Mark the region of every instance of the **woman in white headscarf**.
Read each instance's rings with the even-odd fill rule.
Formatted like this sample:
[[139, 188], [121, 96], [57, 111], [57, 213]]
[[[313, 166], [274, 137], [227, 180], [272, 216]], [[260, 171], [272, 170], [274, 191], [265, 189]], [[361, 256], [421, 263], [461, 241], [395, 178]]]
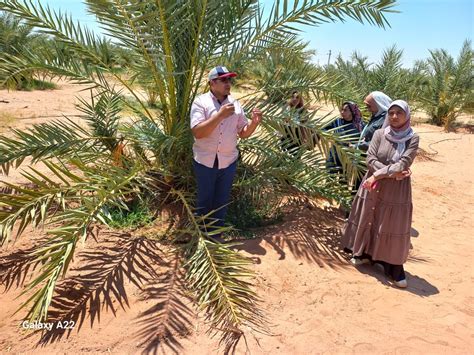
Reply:
[[364, 102], [368, 110], [368, 111], [372, 113], [371, 119], [365, 127], [361, 134], [359, 143], [358, 144], [358, 148], [364, 151], [368, 150], [369, 145], [376, 130], [382, 127], [386, 114], [387, 110], [393, 100], [388, 96], [382, 92], [378, 91], [371, 92], [365, 99]]
[[412, 218], [412, 206], [411, 179], [408, 171], [417, 153], [419, 138], [413, 131], [410, 124], [410, 110], [408, 104], [402, 100], [396, 100], [389, 106], [387, 115], [388, 123], [387, 127], [377, 130], [374, 134], [367, 155], [367, 161], [368, 171], [365, 176], [354, 200], [348, 222], [344, 229], [342, 241], [346, 251], [351, 251], [353, 256], [350, 262], [356, 266], [370, 261], [377, 262], [383, 265], [387, 275], [391, 277], [395, 285], [399, 287], [406, 287], [407, 283], [403, 265], [407, 260], [410, 243], [410, 234]]

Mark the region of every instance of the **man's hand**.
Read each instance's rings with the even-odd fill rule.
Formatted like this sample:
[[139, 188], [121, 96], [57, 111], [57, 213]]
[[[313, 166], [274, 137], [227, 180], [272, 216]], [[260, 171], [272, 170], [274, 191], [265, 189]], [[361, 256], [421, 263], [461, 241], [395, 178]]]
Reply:
[[208, 137], [213, 131], [222, 121], [230, 116], [235, 113], [235, 107], [233, 103], [228, 103], [221, 106], [218, 112], [213, 113], [207, 120], [201, 122], [192, 128], [193, 136], [198, 139]]
[[235, 107], [233, 103], [229, 103], [222, 105], [218, 113], [220, 116], [221, 117], [224, 119], [230, 116], [235, 113]]
[[262, 113], [259, 108], [254, 108], [252, 112], [252, 122], [255, 126], [259, 125], [262, 119]]
[[240, 139], [241, 138], [247, 138], [251, 136], [255, 130], [256, 128], [260, 123], [262, 119], [262, 113], [258, 108], [254, 108], [252, 111], [252, 116], [250, 124], [246, 125], [239, 134]]

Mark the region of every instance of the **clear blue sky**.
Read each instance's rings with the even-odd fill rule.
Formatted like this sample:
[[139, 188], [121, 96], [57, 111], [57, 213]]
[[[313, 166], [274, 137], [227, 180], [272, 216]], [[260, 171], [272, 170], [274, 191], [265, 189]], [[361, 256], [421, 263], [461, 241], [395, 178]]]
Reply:
[[332, 53], [331, 62], [339, 52], [344, 57], [348, 57], [355, 50], [368, 57], [371, 62], [378, 62], [384, 49], [394, 44], [404, 51], [403, 60], [405, 66], [410, 67], [416, 59], [426, 59], [429, 55], [429, 49], [443, 48], [456, 58], [465, 39], [470, 39], [474, 38], [473, 10], [474, 0], [398, 0], [395, 9], [401, 12], [386, 15], [391, 26], [384, 29], [375, 26], [363, 25], [352, 20], [342, 22], [324, 24], [318, 27], [304, 28], [303, 38], [310, 42], [310, 47], [317, 50], [316, 61], [323, 65], [327, 63], [329, 49]]
[[[310, 48], [316, 50], [315, 62], [322, 64], [327, 64], [329, 49], [332, 53], [331, 63], [339, 53], [348, 59], [351, 53], [355, 50], [368, 57], [370, 62], [378, 62], [384, 49], [395, 43], [399, 49], [405, 50], [403, 58], [405, 67], [411, 67], [414, 61], [418, 59], [426, 59], [429, 55], [429, 49], [443, 48], [456, 58], [464, 40], [474, 38], [474, 0], [398, 0], [395, 9], [401, 12], [386, 15], [391, 27], [384, 29], [373, 26], [360, 24], [352, 20], [348, 20], [344, 23], [339, 22], [323, 24], [317, 27], [305, 26], [301, 37], [310, 42]], [[72, 14], [74, 18], [82, 22], [92, 29], [97, 29], [94, 18], [86, 13], [85, 7], [80, 0], [40, 0], [42, 4], [49, 4], [52, 8], [64, 10]], [[273, 0], [261, 1], [268, 10], [272, 5]]]

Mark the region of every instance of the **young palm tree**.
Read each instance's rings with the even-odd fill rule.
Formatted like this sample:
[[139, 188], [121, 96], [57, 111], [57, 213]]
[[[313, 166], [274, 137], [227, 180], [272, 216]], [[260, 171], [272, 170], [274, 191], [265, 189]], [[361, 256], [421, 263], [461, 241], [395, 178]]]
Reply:
[[422, 87], [420, 100], [430, 116], [433, 123], [439, 125], [444, 125], [445, 129], [449, 130], [456, 119], [462, 112], [466, 112], [474, 107], [474, 52], [471, 45], [471, 41], [466, 40], [456, 61], [446, 50], [434, 50], [430, 51], [431, 57], [426, 61], [417, 63], [423, 76], [421, 82]]
[[[194, 291], [196, 301], [206, 312], [212, 331], [221, 331], [223, 343], [229, 344], [241, 335], [243, 324], [258, 329], [265, 324], [258, 306], [258, 298], [251, 286], [250, 261], [226, 245], [211, 243], [200, 230], [204, 220], [195, 216], [193, 209], [193, 181], [191, 165], [192, 138], [189, 127], [190, 106], [196, 95], [202, 91], [207, 70], [214, 65], [235, 62], [250, 65], [254, 59], [264, 56], [269, 46], [284, 47], [294, 40], [295, 24], [315, 25], [348, 17], [380, 26], [387, 25], [385, 14], [393, 11], [394, 0], [354, 1], [320, 0], [289, 3], [276, 1], [268, 18], [256, 0], [177, 0], [158, 1], [86, 0], [88, 8], [115, 45], [129, 50], [132, 56], [127, 72], [118, 72], [100, 53], [101, 40], [68, 17], [41, 6], [18, 0], [3, 0], [0, 9], [19, 17], [42, 33], [47, 33], [68, 49], [59, 53], [49, 49], [4, 57], [0, 67], [0, 72], [6, 82], [14, 81], [21, 75], [37, 68], [82, 84], [87, 84], [96, 91], [92, 103], [82, 102], [82, 109], [87, 128], [80, 126], [67, 119], [35, 126], [23, 131], [15, 130], [13, 138], [0, 137], [0, 162], [4, 172], [20, 166], [26, 157], [31, 157], [33, 162], [43, 162], [49, 170], [48, 176], [32, 168], [23, 175], [33, 183], [34, 189], [10, 184], [16, 195], [0, 195], [0, 238], [2, 245], [11, 241], [14, 225], [17, 239], [28, 225], [45, 225], [50, 239], [35, 253], [42, 266], [41, 274], [28, 285], [31, 296], [26, 303], [30, 308], [28, 315], [31, 319], [46, 319], [57, 282], [67, 271], [79, 242], [86, 241], [94, 224], [109, 224], [111, 208], [126, 209], [128, 201], [150, 196], [161, 205], [175, 201], [184, 209], [175, 231], [161, 240], [167, 244], [179, 241], [174, 247], [186, 270], [188, 286]], [[281, 116], [281, 106], [265, 96], [262, 84], [245, 103], [246, 113], [258, 104], [266, 114], [260, 134], [241, 143], [241, 163], [237, 186], [251, 198], [260, 198], [269, 192], [282, 195], [290, 189], [347, 202], [348, 195], [324, 169], [324, 157], [316, 151], [308, 151], [297, 162], [281, 150], [274, 134]], [[307, 127], [319, 134], [322, 149], [347, 139], [322, 130], [321, 120], [309, 112]], [[158, 109], [151, 109], [142, 99], [139, 87], [153, 87], [158, 97]], [[356, 154], [349, 148], [342, 147], [339, 154], [347, 166], [357, 166]], [[292, 85], [317, 87], [310, 77], [292, 81]], [[283, 87], [288, 83], [279, 78], [275, 85]]]
[[22, 52], [24, 49], [29, 48], [31, 49], [36, 39], [38, 39], [39, 35], [33, 33], [33, 27], [23, 24], [21, 20], [8, 13], [0, 12], [0, 52], [3, 53], [14, 53], [13, 54]]
[[[308, 87], [300, 87], [301, 81], [316, 83], [317, 82], [326, 84], [327, 80], [323, 79], [319, 81], [316, 78], [323, 75], [311, 62], [311, 58], [315, 51], [307, 50], [308, 44], [303, 42], [295, 36], [293, 42], [287, 41], [285, 48], [278, 45], [269, 45], [266, 49], [249, 69], [248, 76], [253, 79], [255, 85], [263, 90], [268, 98], [270, 98], [275, 104], [280, 104], [289, 99], [291, 90], [296, 90], [309, 92], [312, 88]], [[305, 78], [311, 77], [310, 81]], [[327, 86], [325, 89], [330, 90]]]
[[[33, 27], [26, 24], [18, 18], [8, 13], [0, 12], [0, 60], [5, 55], [21, 55], [27, 51], [32, 51], [44, 44], [47, 39], [45, 35], [39, 34], [34, 32]], [[34, 81], [34, 74], [39, 74], [33, 72], [21, 77], [15, 85], [16, 89], [21, 89], [33, 87], [37, 85], [41, 87], [52, 87], [53, 85], [38, 81]]]
[[403, 51], [396, 48], [395, 45], [384, 50], [379, 63], [369, 63], [366, 57], [355, 51], [352, 55], [351, 60], [345, 60], [339, 56], [336, 60], [335, 66], [332, 71], [339, 74], [342, 78], [338, 88], [347, 92], [348, 97], [352, 97], [356, 100], [360, 100], [370, 92], [378, 90], [382, 91], [393, 98], [399, 98], [410, 101], [416, 100], [419, 90], [419, 82], [420, 78], [414, 70], [409, 70], [402, 67], [402, 63]]
[[343, 100], [350, 100], [361, 103], [363, 98], [367, 91], [368, 72], [371, 64], [367, 62], [368, 58], [361, 55], [355, 51], [349, 60], [345, 60], [340, 54], [337, 56], [334, 64], [326, 65], [324, 69], [326, 74], [330, 75], [337, 79], [336, 91], [343, 96]]

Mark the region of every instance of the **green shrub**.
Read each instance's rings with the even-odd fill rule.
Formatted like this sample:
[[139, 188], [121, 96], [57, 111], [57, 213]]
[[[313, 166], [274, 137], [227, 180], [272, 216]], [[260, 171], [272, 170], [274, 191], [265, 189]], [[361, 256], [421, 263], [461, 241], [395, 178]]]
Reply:
[[227, 219], [226, 217], [227, 223], [233, 226], [235, 230], [231, 234], [247, 238], [251, 238], [255, 236], [255, 228], [261, 227], [281, 222], [283, 216], [279, 204], [279, 200], [277, 201], [273, 198], [268, 198], [262, 197], [259, 201], [255, 201], [247, 194], [241, 195], [234, 193], [234, 198], [228, 208]]
[[23, 91], [44, 90], [52, 90], [57, 89], [57, 85], [54, 83], [46, 81], [35, 79], [28, 79], [24, 77], [19, 81], [18, 82], [15, 88], [17, 90]]
[[145, 202], [138, 202], [134, 201], [131, 205], [128, 210], [126, 209], [115, 207], [109, 210], [111, 221], [109, 224], [109, 226], [115, 229], [133, 229], [145, 226], [151, 223], [154, 219], [154, 216]]

